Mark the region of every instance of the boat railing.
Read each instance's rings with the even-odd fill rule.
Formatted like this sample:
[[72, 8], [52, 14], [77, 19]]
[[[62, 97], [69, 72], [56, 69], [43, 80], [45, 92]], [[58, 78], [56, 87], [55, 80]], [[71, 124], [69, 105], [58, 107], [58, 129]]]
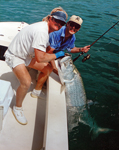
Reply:
[[61, 84], [58, 76], [52, 72], [47, 81], [47, 97], [46, 114], [45, 124], [44, 139], [43, 146], [45, 150], [68, 150], [68, 137], [67, 120], [66, 103], [65, 98], [65, 94], [64, 90], [61, 94]]

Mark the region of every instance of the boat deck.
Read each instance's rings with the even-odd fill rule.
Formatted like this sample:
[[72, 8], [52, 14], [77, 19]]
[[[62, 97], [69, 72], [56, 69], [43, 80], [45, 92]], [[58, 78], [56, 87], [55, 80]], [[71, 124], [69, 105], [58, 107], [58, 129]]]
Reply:
[[[46, 92], [46, 99], [44, 100], [30, 97], [30, 93], [36, 85], [36, 81], [37, 71], [30, 68], [29, 72], [32, 78], [32, 83], [30, 88], [23, 102], [23, 105], [24, 113], [28, 121], [28, 125], [22, 125], [17, 122], [12, 113], [12, 108], [14, 104], [15, 106], [15, 94], [12, 101], [12, 102], [4, 119], [3, 120], [2, 130], [0, 132], [0, 150], [33, 150], [42, 150], [40, 149], [45, 148], [45, 150], [68, 150], [68, 140], [67, 121], [66, 104], [64, 90], [61, 94], [60, 91], [61, 86], [59, 78], [56, 74], [52, 73], [48, 79], [47, 84], [47, 89], [42, 89], [45, 94]], [[12, 71], [7, 65], [5, 61], [0, 61], [0, 78], [1, 80], [10, 81], [13, 89], [15, 93], [19, 83], [17, 79]]]
[[[17, 122], [14, 117], [11, 110], [13, 106], [15, 103], [15, 95], [14, 97], [11, 104], [6, 116], [5, 117], [3, 121], [3, 124], [2, 129], [0, 132], [0, 150], [24, 150], [39, 150], [42, 148], [43, 144], [44, 127], [45, 121], [46, 101], [41, 99], [33, 98], [30, 95], [30, 93], [34, 87], [36, 83], [36, 77], [37, 73], [36, 71], [31, 69], [29, 72], [32, 78], [33, 85], [32, 83], [31, 86], [24, 100], [23, 105], [24, 113], [27, 119], [28, 123], [27, 125], [22, 125]], [[18, 80], [17, 79], [10, 68], [7, 65], [4, 61], [0, 61], [0, 79], [3, 80], [10, 81], [12, 85], [12, 87], [14, 91], [15, 92], [19, 84]]]

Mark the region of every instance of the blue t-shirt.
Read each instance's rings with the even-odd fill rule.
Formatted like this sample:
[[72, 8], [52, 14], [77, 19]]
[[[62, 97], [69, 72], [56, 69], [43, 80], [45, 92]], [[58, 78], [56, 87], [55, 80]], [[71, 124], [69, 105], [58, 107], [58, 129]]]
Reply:
[[63, 50], [67, 50], [68, 52], [72, 51], [70, 50], [75, 47], [75, 44], [74, 43], [76, 39], [74, 34], [70, 37], [69, 37], [67, 41], [64, 42], [65, 38], [65, 34], [66, 26], [63, 26], [60, 30], [56, 31], [50, 33], [49, 38], [50, 46], [55, 49], [55, 53], [57, 51]]

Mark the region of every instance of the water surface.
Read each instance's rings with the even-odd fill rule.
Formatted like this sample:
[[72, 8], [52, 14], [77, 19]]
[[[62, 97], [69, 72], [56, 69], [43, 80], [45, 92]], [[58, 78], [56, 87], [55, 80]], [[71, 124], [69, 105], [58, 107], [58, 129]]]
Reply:
[[[106, 34], [97, 42], [92, 46], [89, 52], [91, 58], [82, 64], [83, 57], [81, 57], [74, 63], [82, 76], [87, 96], [87, 99], [98, 102], [98, 105], [91, 106], [90, 110], [89, 110], [92, 116], [101, 127], [108, 127], [119, 131], [119, 24], [118, 24]], [[74, 14], [82, 17], [83, 21], [82, 27], [78, 33], [76, 33], [76, 41], [74, 45], [82, 47], [86, 45], [92, 44], [95, 40], [119, 20], [119, 1], [117, 0], [70, 0], [56, 0], [58, 1], [52, 0], [0, 0], [0, 22], [7, 21], [22, 21], [26, 22], [30, 24], [36, 22], [41, 21], [43, 17], [49, 14], [52, 9], [59, 6], [63, 7], [68, 13], [69, 17]], [[113, 132], [111, 133], [101, 135], [96, 139], [92, 142], [89, 133], [89, 127], [80, 124], [69, 133], [69, 149], [72, 150], [115, 150], [119, 149], [119, 138], [118, 133]], [[78, 54], [73, 54], [72, 57], [75, 58]]]

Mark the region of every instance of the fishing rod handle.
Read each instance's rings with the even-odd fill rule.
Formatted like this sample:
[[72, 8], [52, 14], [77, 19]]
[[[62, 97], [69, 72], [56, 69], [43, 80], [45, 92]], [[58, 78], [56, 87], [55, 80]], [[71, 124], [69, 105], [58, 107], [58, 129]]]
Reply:
[[83, 52], [81, 53], [77, 56], [77, 57], [73, 59], [73, 62], [75, 62], [80, 56], [84, 54], [84, 52]]

